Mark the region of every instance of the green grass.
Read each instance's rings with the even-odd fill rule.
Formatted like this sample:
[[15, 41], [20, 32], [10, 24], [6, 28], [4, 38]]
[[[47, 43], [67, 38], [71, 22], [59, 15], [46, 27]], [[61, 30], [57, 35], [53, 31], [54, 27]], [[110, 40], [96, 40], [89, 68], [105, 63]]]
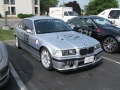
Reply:
[[15, 39], [14, 38], [14, 34], [13, 36], [14, 30], [2, 30], [0, 27], [0, 41], [11, 40]]

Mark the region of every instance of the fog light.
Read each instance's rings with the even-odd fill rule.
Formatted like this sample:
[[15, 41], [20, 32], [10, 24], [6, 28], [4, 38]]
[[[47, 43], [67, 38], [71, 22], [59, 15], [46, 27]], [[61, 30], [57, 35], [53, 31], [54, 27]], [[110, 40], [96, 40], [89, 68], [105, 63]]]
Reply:
[[63, 65], [64, 66], [66, 66], [73, 67], [74, 63], [74, 61], [65, 61]]

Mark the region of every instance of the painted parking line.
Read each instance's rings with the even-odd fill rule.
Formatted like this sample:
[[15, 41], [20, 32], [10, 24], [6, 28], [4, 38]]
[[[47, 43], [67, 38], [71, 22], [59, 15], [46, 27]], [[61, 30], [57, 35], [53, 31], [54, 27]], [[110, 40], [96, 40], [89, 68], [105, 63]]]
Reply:
[[19, 77], [11, 63], [10, 64], [10, 70], [12, 74], [15, 79], [15, 80], [17, 83], [20, 89], [21, 90], [28, 90], [22, 81]]
[[116, 63], [120, 65], [120, 62], [119, 62], [115, 60], [109, 59], [111, 58], [103, 57], [105, 59], [112, 62]]

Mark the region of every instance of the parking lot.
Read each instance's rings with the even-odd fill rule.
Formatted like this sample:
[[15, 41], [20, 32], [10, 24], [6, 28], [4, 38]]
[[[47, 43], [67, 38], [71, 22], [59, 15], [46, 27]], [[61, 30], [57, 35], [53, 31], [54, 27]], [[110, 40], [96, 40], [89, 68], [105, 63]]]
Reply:
[[10, 61], [15, 70], [23, 83], [25, 85], [25, 89], [22, 89], [22, 88], [17, 86], [21, 86], [16, 83], [15, 79], [16, 81], [17, 79], [13, 77], [16, 75], [10, 74], [10, 79], [8, 83], [1, 89], [4, 90], [20, 90], [20, 89], [23, 90], [120, 90], [120, 71], [119, 73], [120, 67], [120, 60], [119, 53], [111, 54], [110, 54], [103, 52], [103, 59], [104, 57], [103, 63], [100, 64], [86, 69], [80, 69], [80, 70], [63, 73], [59, 72], [55, 70], [51, 71], [47, 71], [43, 68], [41, 63], [34, 58], [29, 53], [22, 49], [17, 49], [15, 46], [15, 45], [14, 41], [7, 41], [6, 43], [5, 41], [8, 50], [9, 56]]
[[[63, 73], [59, 72], [55, 70], [51, 71], [47, 71], [43, 68], [41, 63], [34, 58], [29, 53], [22, 49], [17, 49], [15, 46], [14, 40], [10, 41], [5, 42], [6, 45], [8, 50], [9, 58], [11, 65], [14, 67], [11, 69], [9, 82], [3, 87], [0, 90], [120, 90], [120, 71], [119, 73], [120, 67], [120, 53], [110, 54], [103, 52], [103, 63], [100, 64], [86, 69], [80, 69], [80, 70]], [[13, 26], [21, 20], [8, 20], [8, 24], [12, 27], [15, 27]], [[1, 20], [0, 23], [0, 27], [4, 25], [4, 20]], [[15, 70], [19, 77], [19, 80], [15, 73], [13, 73], [13, 70], [14, 68]]]

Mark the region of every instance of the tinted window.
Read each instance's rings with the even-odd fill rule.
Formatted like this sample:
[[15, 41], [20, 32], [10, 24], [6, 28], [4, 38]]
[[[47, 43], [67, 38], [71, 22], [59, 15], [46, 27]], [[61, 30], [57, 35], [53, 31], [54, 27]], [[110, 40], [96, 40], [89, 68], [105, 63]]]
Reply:
[[114, 10], [110, 11], [108, 18], [115, 19], [119, 19], [120, 13], [120, 11], [118, 10]]
[[93, 25], [94, 26], [93, 22], [89, 19], [87, 18], [77, 18], [73, 20], [72, 19], [71, 24], [82, 26], [86, 26]]
[[33, 24], [31, 20], [29, 20], [26, 19], [24, 20], [23, 21], [25, 25], [27, 30], [28, 29], [33, 30]]
[[20, 28], [24, 30], [28, 29], [33, 30], [33, 25], [31, 20], [24, 19], [23, 22], [22, 20], [18, 26]]
[[70, 31], [71, 31], [71, 29], [67, 24], [60, 20], [55, 19], [51, 19], [43, 20], [45, 19], [41, 20], [38, 20], [34, 21], [36, 32], [37, 34], [46, 33], [57, 32]]
[[76, 12], [72, 11], [68, 11], [69, 16], [79, 16]]
[[77, 25], [81, 24], [81, 20], [79, 18], [75, 18], [73, 19], [69, 22], [70, 24]]
[[25, 23], [24, 25], [23, 21], [21, 21], [18, 26], [20, 28], [24, 30], [25, 28]]
[[64, 12], [64, 16], [68, 16], [68, 13], [66, 12]]

